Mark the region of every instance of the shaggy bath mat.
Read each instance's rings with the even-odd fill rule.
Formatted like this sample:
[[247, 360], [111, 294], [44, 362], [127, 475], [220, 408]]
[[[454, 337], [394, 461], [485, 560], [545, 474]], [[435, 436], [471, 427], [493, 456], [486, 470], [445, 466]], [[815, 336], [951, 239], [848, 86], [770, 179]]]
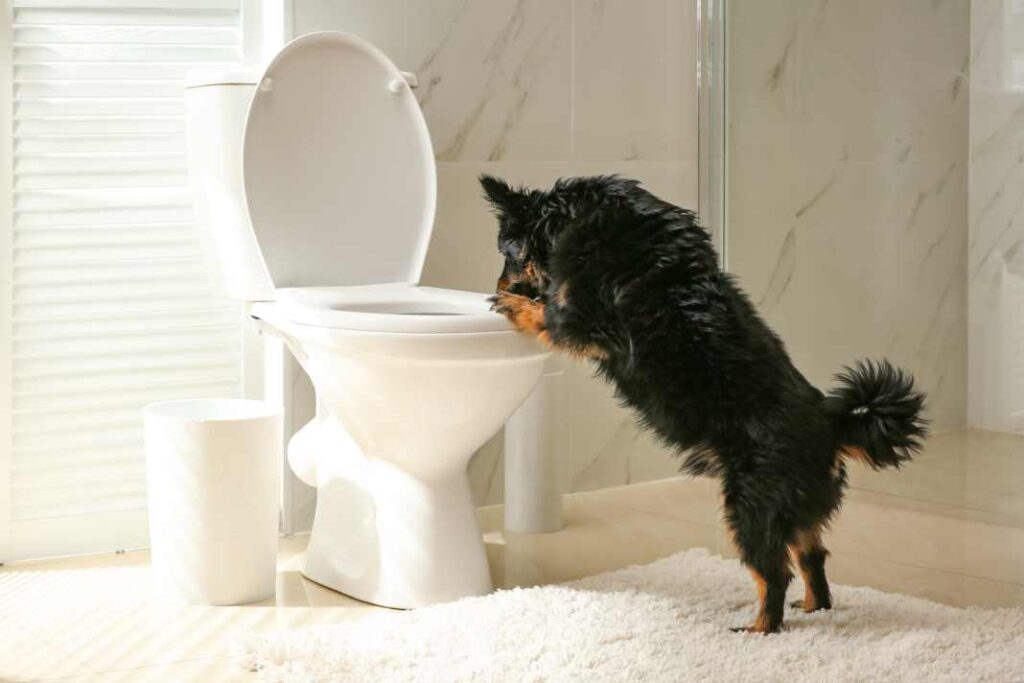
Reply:
[[[645, 682], [814, 682], [865, 681], [949, 683], [1024, 681], [1024, 609], [960, 609], [866, 588], [834, 586], [835, 610], [807, 615], [788, 609], [786, 631], [770, 636], [731, 633], [728, 628], [750, 622], [754, 593], [749, 576], [737, 561], [717, 558], [702, 550], [690, 550], [656, 562], [556, 586], [509, 590], [408, 612], [383, 612], [349, 622], [252, 637], [243, 648], [239, 663], [260, 673], [261, 680], [285, 683], [332, 681], [375, 682]], [[798, 582], [794, 582], [793, 598], [803, 591]]]

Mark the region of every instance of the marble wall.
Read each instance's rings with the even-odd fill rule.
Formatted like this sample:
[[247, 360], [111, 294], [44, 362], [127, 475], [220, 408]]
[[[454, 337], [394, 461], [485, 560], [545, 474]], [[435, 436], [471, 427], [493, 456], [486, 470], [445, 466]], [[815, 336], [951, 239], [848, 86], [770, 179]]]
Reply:
[[[787, 343], [796, 363], [818, 386], [826, 386], [839, 367], [858, 357], [886, 357], [913, 372], [929, 395], [929, 414], [937, 431], [965, 425], [967, 374], [967, 211], [970, 0], [830, 2], [826, 0], [730, 0], [728, 23], [728, 134], [727, 263]], [[988, 225], [1003, 229], [1009, 207], [1018, 208], [1024, 166], [1020, 166], [1020, 130], [989, 144], [1015, 184]], [[1017, 237], [999, 236], [1000, 252], [986, 257], [993, 284], [1012, 267], [1007, 259], [1024, 228], [1017, 224]], [[993, 238], [972, 243], [972, 274], [980, 258], [992, 249]], [[1019, 125], [1024, 115], [1019, 108], [1012, 117]], [[1007, 115], [1017, 104], [1000, 103]]]
[[[502, 265], [495, 249], [495, 224], [482, 200], [476, 178], [484, 171], [516, 182], [545, 185], [561, 176], [615, 172], [642, 179], [651, 190], [669, 200], [695, 208], [697, 196], [696, 0], [434, 0], [425, 3], [402, 0], [294, 0], [293, 26], [296, 35], [318, 30], [344, 30], [364, 36], [382, 48], [403, 69], [416, 72], [420, 83], [417, 93], [430, 128], [438, 163], [439, 200], [436, 221], [422, 282], [427, 285], [490, 292]], [[556, 360], [566, 366], [563, 395], [569, 396], [557, 418], [564, 423], [566, 448], [560, 455], [570, 490], [591, 489], [674, 475], [677, 467], [667, 453], [634, 427], [633, 419], [617, 405], [606, 386], [591, 377], [588, 367]], [[479, 452], [470, 469], [477, 500], [482, 504], [502, 500], [501, 438], [500, 434]]]
[[1024, 432], [1024, 3], [1012, 0], [972, 0], [970, 111], [970, 228], [968, 256], [969, 336], [969, 415], [971, 424], [988, 429]]

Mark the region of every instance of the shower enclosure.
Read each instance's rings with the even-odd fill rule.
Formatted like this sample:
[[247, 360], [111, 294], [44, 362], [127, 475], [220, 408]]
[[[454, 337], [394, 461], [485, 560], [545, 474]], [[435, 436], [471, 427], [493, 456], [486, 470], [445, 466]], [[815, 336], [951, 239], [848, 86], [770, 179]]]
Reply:
[[956, 0], [914, 3], [875, 0], [841, 3], [818, 0], [705, 0], [702, 4], [701, 73], [702, 213], [719, 231], [725, 267], [737, 274], [761, 311], [786, 342], [797, 365], [821, 388], [842, 365], [860, 357], [884, 357], [911, 371], [926, 392], [933, 435], [923, 453], [902, 471], [875, 472], [854, 465], [846, 510], [835, 525], [831, 546], [838, 579], [901, 589], [908, 583], [919, 585], [919, 593], [957, 604], [1016, 604], [1024, 601], [1024, 111], [1024, 7], [1020, 0]]

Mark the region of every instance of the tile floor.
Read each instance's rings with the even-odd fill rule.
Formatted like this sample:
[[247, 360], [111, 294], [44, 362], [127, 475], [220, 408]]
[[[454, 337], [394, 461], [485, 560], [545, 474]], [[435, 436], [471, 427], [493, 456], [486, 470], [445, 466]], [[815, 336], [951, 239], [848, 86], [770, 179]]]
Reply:
[[998, 523], [1024, 527], [1024, 435], [974, 430], [940, 433], [928, 439], [927, 450], [901, 471], [873, 471], [864, 467], [851, 468], [851, 483], [855, 488], [874, 491], [927, 503], [933, 511], [943, 510], [948, 515], [986, 520]]
[[[144, 551], [23, 563], [0, 568], [0, 681], [251, 681], [255, 677], [234, 667], [229, 658], [233, 641], [243, 633], [358, 618], [376, 609], [308, 582], [299, 573], [305, 537], [295, 536], [281, 539], [277, 595], [272, 601], [241, 607], [188, 607], [163, 604], [151, 600], [148, 558]], [[975, 431], [937, 436], [919, 461], [898, 474], [857, 471], [847, 504], [827, 541], [834, 554], [829, 564], [832, 580], [919, 595], [952, 604], [1024, 605], [1024, 438]], [[505, 534], [501, 527], [501, 508], [482, 508], [480, 516], [495, 582], [503, 586], [557, 582], [654, 559], [688, 547], [701, 546], [726, 555], [735, 555], [719, 522], [717, 488], [712, 481], [675, 479], [566, 496], [566, 528], [546, 535]]]

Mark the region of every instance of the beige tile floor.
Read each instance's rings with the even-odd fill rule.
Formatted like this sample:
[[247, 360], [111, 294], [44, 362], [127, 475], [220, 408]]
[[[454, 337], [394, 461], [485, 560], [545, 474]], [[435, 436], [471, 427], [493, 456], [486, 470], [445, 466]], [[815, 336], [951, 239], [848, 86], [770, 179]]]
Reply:
[[864, 467], [851, 467], [851, 484], [855, 489], [868, 490], [928, 504], [931, 511], [957, 517], [969, 517], [1001, 524], [1024, 527], [1024, 435], [974, 430], [964, 430], [938, 434], [930, 438], [925, 451], [901, 471], [873, 471]]
[[[263, 603], [239, 607], [182, 607], [152, 601], [146, 551], [16, 564], [0, 569], [0, 681], [252, 681], [253, 675], [235, 668], [228, 657], [234, 640], [244, 633], [358, 618], [376, 609], [308, 582], [298, 573], [306, 538], [299, 536], [281, 539], [277, 597]], [[1024, 523], [1018, 514], [1024, 507], [1024, 438], [974, 432], [938, 436], [918, 463], [895, 475], [858, 472], [848, 502], [827, 541], [834, 553], [829, 566], [834, 581], [914, 594], [954, 604], [1024, 605]], [[676, 479], [566, 496], [566, 528], [554, 534], [526, 535], [502, 532], [500, 507], [479, 510], [493, 575], [498, 586], [512, 586], [563, 581], [661, 557], [688, 547], [705, 547], [727, 556], [735, 555], [719, 522], [718, 490], [712, 481]]]

